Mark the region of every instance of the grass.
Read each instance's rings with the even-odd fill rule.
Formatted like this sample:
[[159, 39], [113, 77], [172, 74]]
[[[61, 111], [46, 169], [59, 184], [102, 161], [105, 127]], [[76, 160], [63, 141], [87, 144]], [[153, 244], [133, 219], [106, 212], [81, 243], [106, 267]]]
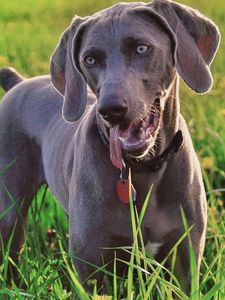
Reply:
[[[186, 119], [193, 138], [193, 141], [201, 163], [208, 199], [208, 224], [206, 246], [201, 267], [200, 285], [198, 289], [195, 283], [195, 264], [190, 244], [190, 253], [192, 264], [192, 294], [191, 299], [218, 300], [225, 299], [225, 210], [224, 206], [225, 184], [225, 131], [224, 127], [225, 115], [225, 68], [224, 61], [225, 45], [223, 40], [212, 68], [214, 79], [214, 87], [210, 93], [200, 96], [196, 95], [181, 83], [181, 96], [182, 112]], [[87, 294], [78, 281], [76, 272], [68, 254], [68, 222], [67, 218], [49, 191], [42, 188], [34, 200], [29, 212], [28, 220], [25, 232], [25, 243], [20, 258], [18, 269], [20, 273], [21, 285], [13, 283], [11, 288], [6, 282], [8, 263], [7, 249], [5, 249], [5, 259], [0, 268], [0, 299], [100, 299], [94, 286], [92, 295]], [[83, 1], [43, 0], [14, 0], [8, 1], [0, 0], [0, 66], [12, 66], [28, 77], [36, 75], [48, 73], [49, 58], [62, 32], [70, 22], [71, 18], [75, 14], [84, 16], [92, 13], [115, 2], [116, 1], [91, 0]], [[165, 280], [163, 270], [164, 266], [156, 263], [145, 251], [141, 242], [142, 238], [139, 228], [143, 215], [137, 216], [135, 208], [131, 205], [131, 211], [134, 240], [134, 246], [123, 250], [131, 253], [127, 277], [121, 280], [116, 274], [116, 258], [114, 264], [114, 274], [107, 274], [112, 276], [113, 286], [106, 285], [106, 293], [116, 299], [163, 299], [172, 299], [173, 292], [181, 299], [188, 299], [180, 288], [172, 273], [169, 282]], [[214, 20], [220, 28], [222, 35], [225, 35], [225, 4], [223, 0], [209, 1], [182, 0], [181, 2], [196, 8]], [[138, 276], [138, 285], [133, 277], [135, 269]], [[151, 273], [147, 273], [147, 269], [151, 269]], [[172, 251], [176, 252], [176, 245]]]

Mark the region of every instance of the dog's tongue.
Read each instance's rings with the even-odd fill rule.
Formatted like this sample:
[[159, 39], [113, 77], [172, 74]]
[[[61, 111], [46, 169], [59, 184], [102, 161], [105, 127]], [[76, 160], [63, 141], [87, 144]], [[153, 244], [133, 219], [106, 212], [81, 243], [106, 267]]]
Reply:
[[121, 169], [122, 167], [122, 148], [121, 143], [119, 139], [119, 126], [116, 126], [112, 128], [111, 127], [109, 135], [110, 143], [110, 156], [112, 163], [116, 168]]

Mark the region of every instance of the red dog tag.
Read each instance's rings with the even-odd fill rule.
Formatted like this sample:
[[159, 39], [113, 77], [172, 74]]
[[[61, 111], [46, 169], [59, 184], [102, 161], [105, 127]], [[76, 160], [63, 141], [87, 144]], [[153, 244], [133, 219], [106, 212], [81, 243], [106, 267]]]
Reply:
[[[116, 189], [118, 197], [121, 202], [125, 204], [129, 204], [129, 181], [127, 180], [118, 180], [116, 184]], [[131, 184], [132, 194], [132, 200], [135, 201], [136, 199], [136, 192], [133, 186]]]

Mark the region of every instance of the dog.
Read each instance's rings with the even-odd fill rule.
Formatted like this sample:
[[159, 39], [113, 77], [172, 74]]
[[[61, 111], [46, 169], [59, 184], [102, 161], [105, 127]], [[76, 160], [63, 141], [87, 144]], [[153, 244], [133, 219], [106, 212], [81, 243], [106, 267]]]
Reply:
[[[28, 209], [34, 196], [41, 185], [46, 183], [69, 217], [69, 247], [80, 276], [83, 281], [95, 270], [91, 265], [100, 266], [113, 260], [115, 247], [131, 245], [133, 240], [129, 204], [131, 183], [127, 170], [131, 169], [132, 193], [135, 207], [140, 211], [151, 186], [153, 187], [142, 224], [142, 232], [145, 245], [159, 263], [167, 256], [173, 246], [185, 231], [181, 211], [182, 207], [188, 226], [193, 226], [189, 236], [195, 253], [198, 271], [204, 247], [207, 218], [206, 197], [200, 167], [186, 123], [180, 112], [179, 95], [179, 77], [196, 93], [206, 93], [212, 87], [212, 77], [209, 67], [217, 51], [220, 40], [219, 30], [213, 22], [189, 7], [168, 0], [156, 0], [150, 3], [120, 3], [85, 18], [75, 17], [70, 25], [63, 33], [50, 61], [50, 76], [40, 76], [26, 80], [13, 69], [5, 68], [0, 71], [0, 83], [7, 92], [0, 105], [0, 212], [8, 211], [0, 221], [1, 236], [6, 243], [16, 223], [11, 249], [12, 255], [18, 251], [23, 239], [23, 227]], [[178, 248], [174, 271], [184, 290], [190, 291], [189, 241], [186, 237]], [[96, 273], [97, 282], [102, 282], [103, 274]], [[125, 268], [122, 264], [117, 270], [122, 274]], [[116, 257], [120, 258], [125, 254], [118, 250]], [[76, 258], [89, 262], [85, 264]]]

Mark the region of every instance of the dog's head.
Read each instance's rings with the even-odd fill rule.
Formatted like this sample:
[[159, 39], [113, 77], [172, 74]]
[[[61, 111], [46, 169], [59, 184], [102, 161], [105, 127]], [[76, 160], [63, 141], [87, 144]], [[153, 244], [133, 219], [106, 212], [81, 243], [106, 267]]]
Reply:
[[137, 157], [143, 157], [154, 144], [159, 128], [160, 115], [165, 101], [168, 96], [177, 73], [191, 89], [199, 93], [203, 93], [209, 90], [212, 84], [212, 78], [209, 67], [217, 49], [220, 39], [219, 32], [215, 24], [189, 7], [165, 0], [156, 0], [149, 4], [132, 3], [128, 4], [119, 4], [84, 19], [76, 17], [68, 28], [63, 34], [60, 41], [53, 54], [50, 68], [52, 83], [64, 97], [63, 116], [66, 121], [72, 122], [79, 119], [85, 110], [88, 84], [98, 99], [98, 110], [110, 132], [110, 153], [113, 164], [117, 167], [121, 167], [122, 152]]

